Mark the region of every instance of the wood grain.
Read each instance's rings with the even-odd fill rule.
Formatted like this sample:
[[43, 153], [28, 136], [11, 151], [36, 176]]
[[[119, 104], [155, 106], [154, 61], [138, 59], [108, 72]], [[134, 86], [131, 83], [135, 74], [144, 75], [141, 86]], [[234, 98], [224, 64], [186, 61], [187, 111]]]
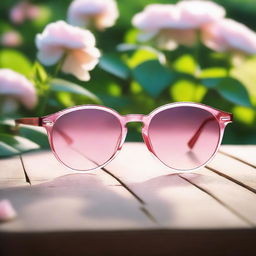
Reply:
[[[220, 151], [209, 165], [194, 173], [173, 173], [157, 159], [150, 154], [143, 143], [126, 143], [121, 152], [109, 165], [102, 169], [84, 174], [75, 174], [69, 169], [59, 163], [49, 151], [35, 152], [12, 158], [0, 160], [0, 198], [10, 199], [19, 216], [13, 221], [0, 224], [0, 255], [59, 255], [83, 254], [90, 255], [145, 255], [182, 255], [204, 255], [207, 248], [207, 255], [254, 255], [253, 242], [256, 238], [256, 170], [254, 166], [253, 150], [256, 154], [256, 146], [222, 146]], [[44, 247], [40, 246], [44, 239]]]
[[236, 159], [241, 161], [247, 164], [252, 165], [252, 167], [256, 167], [256, 150], [254, 145], [244, 145], [242, 146], [242, 150], [239, 150], [239, 147], [235, 145], [226, 145], [221, 148], [221, 152], [225, 153], [230, 157], [236, 158]]
[[25, 185], [29, 185], [26, 181], [25, 173], [24, 170], [23, 165], [19, 156], [15, 156], [10, 158], [0, 159], [0, 188], [6, 187], [17, 186]]
[[[251, 225], [232, 212], [223, 205], [219, 203], [216, 199], [198, 188], [186, 180], [182, 179], [179, 175], [170, 173], [170, 169], [163, 165], [148, 152], [144, 144], [138, 143], [126, 144], [119, 156], [107, 166], [107, 169], [124, 180], [146, 203], [151, 212], [162, 227], [175, 228], [224, 228], [247, 227]], [[209, 174], [203, 169], [193, 176], [199, 179]], [[129, 165], [124, 165], [124, 162], [132, 163], [135, 155], [138, 160], [139, 164]], [[215, 176], [215, 184], [222, 180], [221, 176]], [[122, 168], [118, 168], [121, 164]]]
[[245, 187], [250, 190], [254, 192], [256, 192], [256, 168], [223, 154], [220, 153], [215, 156], [214, 160], [210, 162], [207, 166], [209, 168], [213, 171], [226, 178], [238, 183], [240, 185]]

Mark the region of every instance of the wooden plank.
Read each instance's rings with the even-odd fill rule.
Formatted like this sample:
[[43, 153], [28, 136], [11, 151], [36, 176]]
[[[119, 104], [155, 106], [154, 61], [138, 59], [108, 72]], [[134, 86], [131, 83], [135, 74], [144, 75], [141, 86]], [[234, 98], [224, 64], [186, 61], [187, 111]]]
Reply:
[[203, 173], [199, 175], [190, 173], [188, 174], [180, 174], [180, 176], [199, 187], [201, 189], [217, 200], [222, 204], [248, 223], [250, 225], [254, 227], [256, 226], [256, 195], [250, 191], [243, 187], [205, 168], [203, 168], [204, 174]]
[[169, 169], [163, 165], [157, 160], [152, 157], [143, 144], [139, 143], [126, 143], [122, 151], [117, 158], [105, 168], [123, 179], [132, 189], [137, 194], [145, 201], [148, 209], [157, 220], [160, 226], [166, 228], [224, 228], [249, 227], [250, 225], [212, 197], [187, 181], [183, 179], [176, 174], [172, 174]]
[[[236, 228], [250, 228], [251, 224], [246, 219], [250, 219], [254, 224], [255, 219], [252, 215], [254, 208], [250, 208], [250, 215], [238, 214], [239, 210], [238, 205], [244, 197], [254, 203], [255, 197], [250, 192], [221, 176], [204, 169], [198, 172], [192, 177], [184, 176], [171, 173], [169, 168], [165, 166], [158, 160], [154, 159], [142, 143], [126, 143], [122, 151], [114, 161], [105, 168], [119, 178], [137, 195], [146, 203], [140, 202], [124, 187], [115, 179], [101, 170], [92, 173], [72, 175], [70, 170], [58, 162], [53, 156], [51, 152], [24, 154], [22, 158], [26, 172], [33, 186], [26, 188], [9, 188], [1, 191], [1, 196], [7, 196], [12, 202], [19, 215], [18, 219], [0, 226], [2, 230], [25, 232], [29, 231], [80, 230], [116, 230], [165, 228], [172, 229], [199, 229]], [[237, 188], [236, 201], [227, 195], [230, 188], [231, 192]], [[218, 154], [214, 164], [219, 166], [223, 159], [218, 157], [229, 157]], [[234, 159], [227, 159], [228, 163], [223, 164], [228, 167], [230, 161], [238, 161]], [[223, 199], [225, 204], [219, 202], [217, 198]], [[241, 203], [241, 207], [245, 208], [246, 204]], [[227, 193], [222, 198], [220, 193]], [[199, 184], [203, 189], [210, 191], [205, 191], [199, 188]], [[232, 168], [237, 165], [233, 164]]]
[[58, 162], [51, 151], [46, 150], [44, 151], [38, 151], [27, 153], [22, 155], [23, 164], [31, 184], [36, 184], [48, 181], [61, 176], [67, 175], [72, 173], [72, 171], [68, 168]]
[[0, 191], [2, 195], [8, 197], [18, 213], [18, 218], [13, 221], [7, 223], [3, 223], [0, 227], [1, 231], [29, 232], [34, 231], [53, 231], [104, 230], [121, 230], [153, 228], [157, 226], [145, 213], [137, 200], [121, 186], [106, 186], [96, 175], [88, 174], [77, 174], [73, 175], [67, 175], [51, 181], [29, 187], [11, 188]]
[[[84, 174], [75, 174], [68, 168], [57, 161], [50, 151], [27, 153], [22, 156], [25, 170], [32, 185], [30, 188], [14, 189], [7, 189], [1, 193], [6, 194], [15, 207], [19, 215], [19, 219], [1, 226], [2, 230], [26, 232], [38, 230], [42, 231], [71, 230], [103, 230], [122, 229], [153, 228], [157, 226], [148, 216], [147, 211], [144, 207], [126, 188], [122, 187], [118, 181], [102, 170], [97, 171]], [[60, 212], [65, 214], [60, 216]]]
[[[8, 158], [4, 158], [0, 159], [0, 188], [8, 187], [13, 186], [29, 185], [26, 181], [26, 179], [24, 171], [21, 160], [19, 156], [15, 156], [15, 157]], [[0, 199], [1, 197], [1, 192], [0, 194]]]
[[240, 146], [234, 145], [223, 145], [220, 150], [221, 150], [221, 152], [225, 153], [238, 159], [255, 167], [256, 167], [256, 146], [254, 145], [238, 145]]
[[[33, 152], [22, 155], [25, 170], [32, 185], [38, 184], [55, 179], [62, 176], [75, 174], [71, 169], [62, 164], [56, 159], [51, 151], [40, 151], [38, 152]], [[119, 185], [121, 184], [103, 171], [103, 170], [99, 169], [99, 170], [87, 172], [87, 174], [96, 174], [101, 180], [104, 184], [109, 185]]]
[[25, 180], [25, 176], [20, 158], [19, 156], [15, 156], [15, 157], [8, 158], [4, 158], [0, 159], [0, 180]]
[[236, 182], [241, 185], [254, 192], [256, 192], [256, 170], [255, 168], [237, 160], [226, 155], [219, 153], [217, 153], [213, 161], [212, 161], [206, 166], [209, 168], [213, 171], [214, 171], [220, 175], [224, 176], [234, 182]]
[[[168, 168], [152, 157], [143, 144], [127, 143], [117, 158], [105, 168], [119, 178], [137, 195], [144, 200], [145, 204], [139, 201], [124, 187], [115, 179], [102, 170], [85, 174], [74, 174], [55, 159], [50, 152], [27, 154], [23, 156], [24, 167], [33, 186], [23, 187], [11, 187], [0, 190], [0, 195], [10, 199], [18, 213], [18, 218], [12, 222], [0, 224], [0, 247], [1, 255], [71, 255], [75, 254], [98, 255], [195, 255], [232, 255], [253, 255], [255, 250], [253, 243], [256, 238], [255, 229], [250, 228], [255, 222], [255, 194], [247, 189], [227, 178], [207, 169], [202, 169], [193, 174], [172, 174]], [[235, 178], [243, 179], [242, 175], [238, 169], [245, 167], [243, 162], [218, 154], [211, 164], [218, 168], [219, 172], [226, 171], [231, 167]], [[245, 172], [248, 181], [249, 177], [255, 180], [251, 170], [246, 167]], [[11, 170], [16, 168], [13, 163]]]

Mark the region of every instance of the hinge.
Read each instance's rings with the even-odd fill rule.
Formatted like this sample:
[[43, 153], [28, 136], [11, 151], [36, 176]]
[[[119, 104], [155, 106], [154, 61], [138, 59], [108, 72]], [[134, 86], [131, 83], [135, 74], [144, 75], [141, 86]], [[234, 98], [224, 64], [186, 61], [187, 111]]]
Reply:
[[42, 121], [44, 125], [49, 126], [51, 126], [55, 123], [53, 121], [49, 120], [44, 120]]

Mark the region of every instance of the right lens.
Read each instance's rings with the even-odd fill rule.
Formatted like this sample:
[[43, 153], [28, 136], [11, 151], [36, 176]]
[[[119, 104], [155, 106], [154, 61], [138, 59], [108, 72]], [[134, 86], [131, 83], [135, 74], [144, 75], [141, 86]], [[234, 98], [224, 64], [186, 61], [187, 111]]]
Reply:
[[102, 165], [108, 161], [115, 153], [119, 145], [122, 131], [121, 125], [119, 119], [114, 115], [106, 111], [98, 109], [80, 109], [61, 115], [56, 121], [53, 127], [52, 134], [52, 140], [53, 148], [58, 157], [64, 164], [73, 169], [84, 171], [92, 169]]
[[148, 134], [150, 142], [154, 152], [159, 159], [168, 166], [174, 169], [183, 170], [192, 170], [205, 164], [213, 155], [217, 149], [220, 137], [220, 128], [217, 119], [208, 111], [200, 108], [189, 106], [180, 106], [174, 107], [159, 112], [152, 118], [148, 128]]

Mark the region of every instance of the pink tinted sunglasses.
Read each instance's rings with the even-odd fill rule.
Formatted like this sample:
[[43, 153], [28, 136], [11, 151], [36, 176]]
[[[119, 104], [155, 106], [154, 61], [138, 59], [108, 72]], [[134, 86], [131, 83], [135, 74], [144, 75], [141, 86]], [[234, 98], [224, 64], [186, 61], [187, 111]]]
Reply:
[[41, 117], [16, 119], [16, 124], [25, 124], [45, 127], [47, 131], [51, 148], [57, 159], [65, 165], [77, 171], [88, 171], [103, 167], [111, 161], [121, 149], [127, 133], [127, 129], [126, 124], [130, 122], [143, 122], [142, 135], [148, 149], [163, 163], [167, 166], [175, 170], [181, 171], [194, 170], [205, 165], [213, 158], [221, 143], [224, 132], [225, 126], [232, 121], [232, 114], [224, 112], [202, 104], [181, 102], [164, 105], [152, 111], [149, 115], [135, 114], [121, 115], [115, 111], [107, 107], [95, 105], [85, 105], [72, 107], [53, 114]]

